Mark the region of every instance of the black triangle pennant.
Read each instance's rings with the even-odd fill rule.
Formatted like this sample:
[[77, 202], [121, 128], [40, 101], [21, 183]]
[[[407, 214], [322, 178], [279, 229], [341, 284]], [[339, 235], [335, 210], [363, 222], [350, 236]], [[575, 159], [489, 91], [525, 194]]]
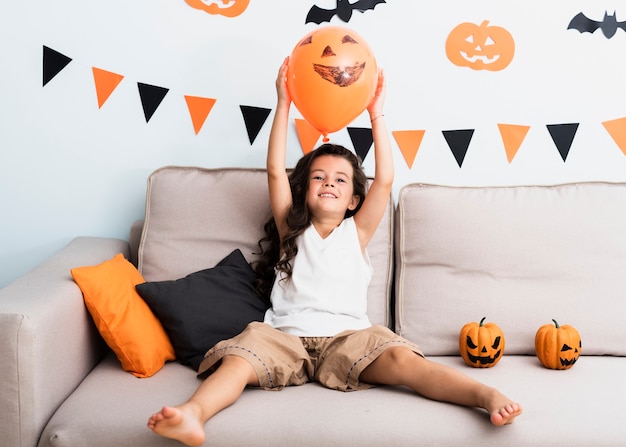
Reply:
[[373, 141], [373, 136], [371, 128], [366, 128], [348, 127], [347, 129], [351, 140], [355, 149], [356, 154], [364, 161], [372, 145]]
[[250, 106], [240, 105], [240, 109], [242, 113], [250, 143], [253, 144], [253, 143], [264, 124], [271, 111], [271, 109]]
[[472, 137], [475, 129], [468, 129], [466, 130], [456, 130], [442, 131], [443, 134], [459, 166], [461, 168], [469, 146]]
[[137, 82], [138, 87], [145, 118], [147, 123], [149, 121], [169, 91], [169, 89], [161, 87]]
[[570, 123], [566, 124], [561, 124], [547, 125], [547, 128], [564, 162], [565, 162], [571, 148], [579, 123]]
[[70, 63], [73, 59], [46, 46], [43, 46], [43, 87]]

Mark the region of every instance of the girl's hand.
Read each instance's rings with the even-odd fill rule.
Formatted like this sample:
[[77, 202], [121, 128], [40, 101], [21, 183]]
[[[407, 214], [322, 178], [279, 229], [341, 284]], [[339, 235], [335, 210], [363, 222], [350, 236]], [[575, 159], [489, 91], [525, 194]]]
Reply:
[[276, 87], [278, 99], [279, 104], [283, 102], [289, 104], [291, 100], [287, 87], [287, 73], [288, 69], [289, 57], [286, 57], [281, 66], [279, 70], [278, 75], [276, 81]]
[[374, 119], [379, 116], [383, 115], [384, 102], [386, 93], [386, 88], [385, 83], [384, 72], [382, 68], [379, 68], [378, 75], [377, 86], [375, 91], [374, 96], [371, 101], [367, 108], [368, 112], [370, 116], [370, 119]]

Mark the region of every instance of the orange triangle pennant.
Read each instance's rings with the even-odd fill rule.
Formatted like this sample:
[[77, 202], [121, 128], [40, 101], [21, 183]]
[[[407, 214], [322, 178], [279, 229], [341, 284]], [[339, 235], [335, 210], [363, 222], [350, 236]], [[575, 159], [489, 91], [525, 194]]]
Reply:
[[195, 133], [198, 134], [203, 126], [210, 112], [217, 99], [192, 96], [184, 95], [192, 121]]
[[415, 158], [421, 144], [425, 131], [426, 130], [403, 130], [399, 131], [391, 131], [410, 170], [411, 169]]
[[603, 125], [608, 132], [616, 143], [622, 152], [626, 155], [626, 117], [618, 119], [602, 122]]
[[516, 155], [531, 126], [507, 124], [498, 124], [499, 129], [509, 163], [511, 163], [513, 159]]
[[98, 103], [100, 109], [125, 76], [94, 67], [92, 67]]
[[305, 155], [312, 151], [317, 142], [322, 134], [305, 120], [296, 118], [295, 121], [296, 129], [302, 150]]

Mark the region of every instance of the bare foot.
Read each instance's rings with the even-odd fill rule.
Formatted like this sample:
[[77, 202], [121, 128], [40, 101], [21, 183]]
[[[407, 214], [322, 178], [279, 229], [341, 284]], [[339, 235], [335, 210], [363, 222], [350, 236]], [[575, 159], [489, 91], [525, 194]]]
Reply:
[[491, 413], [490, 416], [491, 422], [495, 425], [500, 426], [510, 424], [512, 423], [516, 416], [520, 415], [522, 413], [522, 409], [519, 404], [513, 403], [506, 406], [498, 410]]
[[179, 407], [163, 407], [161, 411], [151, 416], [147, 425], [153, 432], [161, 436], [177, 440], [189, 446], [199, 446], [205, 442], [205, 434], [203, 426], [190, 405], [184, 405]]
[[522, 413], [522, 406], [513, 402], [501, 393], [494, 389], [485, 408], [489, 413], [491, 422], [497, 426], [501, 426], [511, 424], [515, 418]]

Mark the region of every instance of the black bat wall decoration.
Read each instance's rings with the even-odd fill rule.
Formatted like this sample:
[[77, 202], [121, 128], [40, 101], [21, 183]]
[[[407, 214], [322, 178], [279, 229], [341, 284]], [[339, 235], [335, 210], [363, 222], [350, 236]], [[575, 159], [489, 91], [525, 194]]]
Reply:
[[324, 22], [329, 22], [336, 15], [345, 22], [349, 22], [350, 19], [354, 10], [356, 10], [362, 13], [368, 10], [373, 10], [375, 6], [381, 3], [386, 3], [385, 0], [358, 0], [352, 4], [347, 0], [337, 0], [337, 8], [329, 10], [321, 8], [315, 5], [308, 12], [305, 23], [313, 22], [317, 24]]
[[613, 38], [619, 27], [626, 32], [626, 21], [618, 22], [616, 16], [615, 11], [612, 16], [606, 12], [602, 21], [596, 21], [588, 18], [581, 12], [574, 17], [570, 22], [567, 29], [574, 29], [582, 33], [586, 32], [593, 33], [599, 28], [607, 39]]

